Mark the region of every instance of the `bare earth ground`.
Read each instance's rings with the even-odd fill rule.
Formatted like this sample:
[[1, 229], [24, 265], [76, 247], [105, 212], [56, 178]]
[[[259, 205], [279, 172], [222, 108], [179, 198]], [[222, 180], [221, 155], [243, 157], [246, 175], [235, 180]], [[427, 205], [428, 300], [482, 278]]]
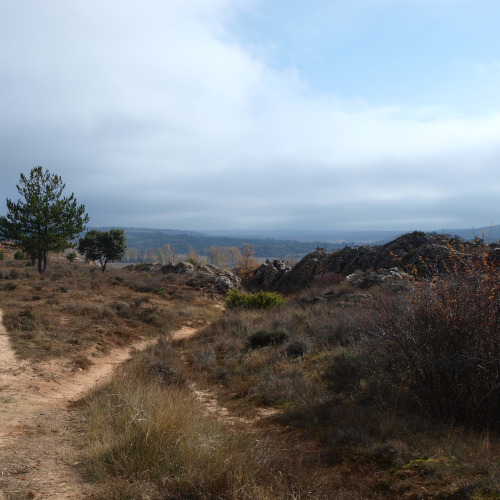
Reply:
[[[75, 371], [58, 361], [35, 364], [18, 360], [10, 346], [9, 339], [1, 321], [2, 317], [0, 311], [0, 500], [28, 498], [47, 499], [86, 499], [92, 494], [92, 486], [83, 482], [76, 470], [79, 464], [74, 462], [72, 441], [75, 424], [72, 406], [80, 397], [97, 383], [110, 375], [114, 367], [129, 358], [130, 347], [113, 350], [109, 355], [93, 358], [94, 363], [88, 372]], [[150, 341], [143, 341], [134, 345], [134, 349], [143, 349]]]

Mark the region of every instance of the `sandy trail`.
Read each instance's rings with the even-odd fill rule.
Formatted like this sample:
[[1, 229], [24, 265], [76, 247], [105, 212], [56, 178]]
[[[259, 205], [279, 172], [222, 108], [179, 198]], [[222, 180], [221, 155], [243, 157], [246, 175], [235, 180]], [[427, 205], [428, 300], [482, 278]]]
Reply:
[[[71, 405], [96, 384], [109, 376], [117, 365], [125, 361], [130, 355], [131, 347], [114, 349], [109, 355], [93, 358], [94, 363], [87, 372], [73, 371], [58, 361], [36, 364], [17, 359], [10, 345], [9, 339], [1, 321], [2, 315], [0, 310], [0, 500], [25, 498], [48, 499], [85, 499], [92, 493], [92, 486], [83, 482], [77, 472], [78, 464], [72, 463], [74, 430], [77, 428]], [[143, 341], [131, 346], [139, 351], [152, 341]]]
[[[0, 500], [14, 500], [30, 498], [41, 499], [92, 499], [93, 485], [83, 481], [78, 471], [79, 463], [75, 463], [74, 433], [78, 431], [78, 424], [74, 410], [74, 404], [97, 383], [104, 380], [111, 375], [115, 367], [128, 359], [132, 349], [141, 350], [155, 340], [142, 341], [128, 347], [115, 349], [106, 356], [93, 358], [94, 363], [87, 372], [75, 371], [67, 367], [59, 360], [43, 363], [36, 363], [20, 360], [16, 357], [2, 322], [2, 314], [0, 310]], [[261, 410], [257, 417], [249, 418], [232, 416], [228, 409], [219, 404], [216, 394], [200, 387], [192, 380], [190, 387], [207, 411], [229, 424], [250, 424], [274, 411]], [[195, 335], [199, 329], [191, 326], [185, 326], [172, 334], [172, 340], [181, 340]]]

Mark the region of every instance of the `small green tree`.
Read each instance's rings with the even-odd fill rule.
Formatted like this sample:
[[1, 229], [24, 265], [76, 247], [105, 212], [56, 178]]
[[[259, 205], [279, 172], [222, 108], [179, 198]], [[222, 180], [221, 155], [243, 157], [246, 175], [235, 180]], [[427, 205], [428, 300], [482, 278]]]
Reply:
[[84, 226], [90, 220], [83, 205], [78, 205], [73, 193], [68, 197], [62, 196], [65, 186], [60, 176], [51, 173], [47, 170], [43, 171], [41, 165], [31, 170], [29, 178], [21, 174], [20, 183], [16, 186], [19, 194], [24, 198], [14, 202], [7, 198], [8, 215], [0, 217], [0, 239], [10, 241], [12, 246], [22, 249], [33, 261], [38, 260], [38, 269], [40, 273], [45, 272], [47, 265], [47, 258], [49, 251], [61, 252], [68, 248], [75, 246], [71, 241], [84, 230]]
[[126, 250], [126, 239], [123, 230], [117, 229], [112, 229], [107, 232], [95, 230], [89, 231], [85, 236], [79, 240], [78, 251], [85, 256], [87, 261], [99, 261], [103, 273], [108, 262], [119, 261], [124, 257]]

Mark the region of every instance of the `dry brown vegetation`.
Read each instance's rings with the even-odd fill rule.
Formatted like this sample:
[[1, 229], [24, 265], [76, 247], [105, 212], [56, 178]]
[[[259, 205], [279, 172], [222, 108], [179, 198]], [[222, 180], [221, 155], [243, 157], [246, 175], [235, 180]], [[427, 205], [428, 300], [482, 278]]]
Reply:
[[12, 340], [15, 351], [21, 357], [40, 361], [53, 358], [63, 358], [72, 360], [82, 368], [91, 365], [92, 356], [116, 346], [126, 346], [139, 339], [160, 335], [167, 335], [174, 329], [187, 322], [198, 324], [209, 319], [217, 311], [212, 305], [198, 297], [192, 289], [179, 281], [179, 277], [123, 270], [110, 269], [105, 273], [100, 273], [98, 267], [69, 262], [62, 258], [50, 263], [49, 270], [41, 276], [26, 261], [0, 260], [0, 293], [5, 325], [12, 334]]
[[[421, 389], [435, 390], [427, 378], [423, 388], [412, 374], [404, 349], [418, 349], [419, 354], [427, 353], [425, 344], [398, 343], [397, 332], [421, 341], [409, 328], [426, 328], [424, 311], [410, 307], [432, 303], [434, 286], [415, 288], [416, 296], [395, 295], [379, 287], [361, 291], [347, 284], [321, 280], [280, 306], [266, 310], [235, 307], [222, 311], [184, 282], [182, 276], [166, 276], [156, 272], [109, 269], [105, 274], [77, 263], [53, 262], [46, 276], [39, 277], [24, 262], [0, 261], [2, 310], [18, 355], [35, 360], [64, 357], [80, 368], [91, 367], [93, 353], [154, 335], [161, 340], [120, 367], [114, 379], [92, 391], [84, 400], [76, 441], [86, 480], [100, 485], [94, 499], [362, 499], [406, 498], [411, 499], [500, 499], [500, 450], [494, 419], [462, 418], [460, 413], [435, 411]], [[462, 290], [462, 308], [466, 308], [476, 276], [460, 285], [461, 272], [444, 292], [449, 299], [452, 290]], [[429, 317], [436, 323], [436, 336], [447, 325], [456, 328], [443, 307]], [[171, 339], [168, 333], [184, 324], [201, 327], [190, 338]], [[479, 325], [485, 312], [472, 307], [474, 316], [466, 324], [470, 331]], [[498, 346], [494, 325], [487, 331], [493, 346]], [[435, 365], [431, 376], [439, 377], [442, 367]], [[499, 365], [496, 356], [490, 365]]]
[[[472, 351], [472, 340], [465, 345], [469, 364], [465, 365], [464, 349], [454, 350], [446, 339], [455, 324], [455, 315], [447, 313], [441, 303], [434, 316], [429, 312], [431, 296], [421, 294], [430, 287], [425, 282], [416, 287], [417, 297], [395, 296], [379, 288], [361, 292], [345, 284], [323, 287], [319, 284], [278, 309], [255, 311], [232, 309], [203, 330], [198, 337], [182, 342], [192, 373], [208, 387], [216, 387], [221, 401], [239, 415], [258, 414], [258, 408], [273, 409], [272, 417], [260, 422], [262, 426], [275, 425], [285, 426], [290, 435], [298, 435], [318, 452], [317, 470], [324, 469], [331, 498], [500, 498], [498, 436], [492, 430], [499, 412], [493, 408], [493, 395], [498, 395], [493, 368], [489, 381], [484, 374], [488, 361], [498, 369], [498, 334], [494, 341], [490, 329], [487, 333], [489, 352]], [[457, 274], [446, 290], [459, 291], [464, 308], [466, 301], [480, 300], [471, 290], [471, 281]], [[459, 380], [454, 367], [468, 368], [469, 393], [475, 396], [466, 416], [456, 393], [467, 394], [465, 380]], [[252, 339], [256, 332], [272, 334], [278, 331], [289, 332], [282, 341], [256, 347]], [[477, 329], [485, 317], [475, 308], [467, 320], [463, 335], [472, 334], [472, 324]], [[425, 326], [429, 342], [446, 351], [441, 360], [415, 332]], [[472, 416], [483, 416], [481, 405], [494, 412], [480, 422]], [[404, 312], [419, 298], [411, 317], [405, 317]], [[439, 319], [432, 338], [429, 326]], [[436, 379], [419, 379], [428, 373]], [[457, 304], [449, 300], [450, 309]], [[374, 335], [373, 324], [379, 328]]]

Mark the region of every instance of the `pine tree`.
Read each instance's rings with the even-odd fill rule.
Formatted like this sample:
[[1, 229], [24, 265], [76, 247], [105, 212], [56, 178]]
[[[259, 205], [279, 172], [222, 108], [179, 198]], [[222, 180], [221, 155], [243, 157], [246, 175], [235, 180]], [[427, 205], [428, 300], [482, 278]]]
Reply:
[[51, 173], [47, 170], [43, 171], [41, 165], [31, 170], [29, 178], [21, 173], [20, 182], [16, 187], [19, 193], [23, 198], [14, 203], [11, 199], [6, 200], [8, 212], [5, 216], [0, 216], [0, 239], [11, 241], [11, 245], [21, 249], [30, 256], [33, 261], [38, 261], [38, 269], [40, 273], [45, 272], [47, 265], [47, 257], [49, 252], [61, 252], [76, 245], [70, 241], [84, 230], [84, 226], [90, 220], [83, 205], [78, 205], [73, 193], [68, 197], [62, 196], [65, 186], [60, 176]]

